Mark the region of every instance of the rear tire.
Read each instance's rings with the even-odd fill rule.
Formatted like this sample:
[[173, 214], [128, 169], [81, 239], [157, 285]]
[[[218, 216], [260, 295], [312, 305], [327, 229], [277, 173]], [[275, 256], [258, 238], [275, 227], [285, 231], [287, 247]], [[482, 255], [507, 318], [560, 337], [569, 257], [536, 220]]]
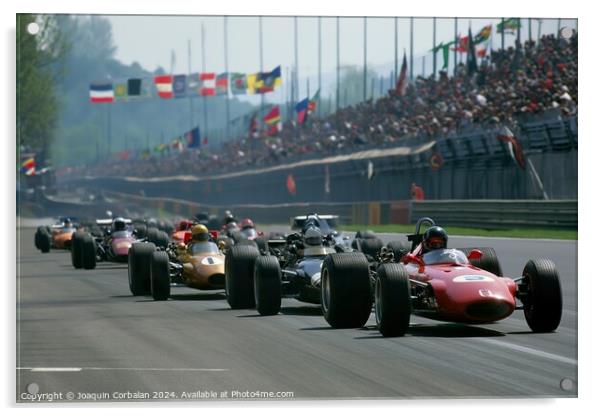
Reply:
[[168, 234], [164, 231], [158, 231], [156, 235], [155, 244], [159, 247], [165, 248], [169, 245], [170, 239]]
[[365, 230], [363, 231], [357, 231], [355, 237], [355, 239], [372, 239], [377, 238], [377, 236], [375, 232], [371, 230]]
[[159, 230], [155, 227], [149, 227], [151, 228], [147, 228], [146, 237], [147, 241], [156, 245], [157, 245], [157, 239], [159, 234]]
[[150, 280], [151, 284], [151, 293], [154, 300], [157, 301], [168, 300], [170, 293], [169, 257], [165, 251], [156, 251], [152, 253], [151, 260], [151, 276]]
[[355, 328], [364, 326], [370, 316], [372, 305], [372, 298], [369, 265], [365, 255], [358, 253], [337, 253], [330, 254], [326, 257], [322, 266], [321, 286], [322, 292], [321, 300], [322, 312], [327, 322], [334, 328]]
[[43, 232], [39, 234], [38, 239], [39, 248], [42, 253], [47, 253], [50, 251], [51, 241], [51, 235], [45, 232]]
[[392, 241], [388, 243], [387, 242], [387, 247], [391, 250], [392, 250], [394, 254], [394, 258], [396, 263], [399, 263], [404, 255], [408, 254], [410, 250], [407, 245], [400, 241]]
[[227, 300], [232, 309], [252, 308], [255, 306], [253, 277], [255, 260], [259, 256], [259, 252], [256, 247], [248, 245], [238, 245], [230, 248], [226, 253], [225, 268], [225, 284]]
[[82, 244], [82, 240], [85, 233], [78, 231], [73, 234], [72, 238], [71, 251], [71, 259], [73, 267], [80, 270], [83, 266], [82, 260], [83, 256], [82, 251], [83, 251]]
[[375, 258], [379, 253], [383, 245], [382, 241], [378, 238], [369, 238], [367, 239], [359, 238], [354, 240], [352, 244], [352, 248], [354, 248], [363, 253], [373, 258]]
[[256, 308], [260, 315], [277, 315], [281, 308], [282, 286], [280, 265], [276, 256], [260, 256], [255, 260], [254, 273], [254, 289]]
[[128, 252], [128, 276], [130, 291], [135, 296], [146, 296], [151, 294], [151, 285], [150, 281], [151, 275], [150, 269], [151, 265], [151, 256], [156, 250], [155, 245], [151, 243], [134, 243], [130, 248]]
[[92, 236], [87, 234], [82, 237], [81, 243], [82, 253], [82, 265], [84, 269], [94, 269], [96, 266], [96, 243]]
[[485, 270], [498, 276], [503, 276], [502, 268], [498, 260], [497, 255], [494, 249], [490, 247], [478, 247], [474, 248], [463, 248], [457, 249], [463, 252], [467, 255], [474, 249], [480, 250], [483, 254], [480, 259], [469, 260], [472, 265], [480, 269]]
[[387, 263], [380, 266], [377, 270], [377, 278], [375, 284], [375, 311], [377, 326], [381, 334], [386, 337], [402, 336], [406, 333], [409, 326], [411, 311], [411, 299], [409, 279], [408, 274], [404, 266], [398, 263]]
[[562, 294], [561, 287], [557, 271], [553, 262], [547, 259], [539, 259], [535, 260], [529, 260], [523, 271], [523, 282], [528, 286], [527, 296], [521, 299], [524, 306], [524, 313], [527, 323], [533, 332], [552, 332], [556, 330], [559, 325], [562, 315]]

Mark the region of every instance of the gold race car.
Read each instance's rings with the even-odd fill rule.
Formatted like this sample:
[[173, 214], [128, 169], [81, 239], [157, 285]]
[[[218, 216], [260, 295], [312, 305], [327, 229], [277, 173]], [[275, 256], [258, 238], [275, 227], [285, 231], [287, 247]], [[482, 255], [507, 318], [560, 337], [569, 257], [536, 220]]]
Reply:
[[[154, 300], [165, 300], [170, 297], [171, 287], [188, 287], [200, 290], [215, 290], [224, 289], [225, 279], [225, 266], [224, 244], [217, 245], [215, 241], [216, 236], [211, 235], [203, 225], [195, 225], [192, 230], [192, 238], [188, 244], [177, 242], [170, 243], [166, 249], [159, 249], [152, 243], [134, 243], [128, 252], [128, 276], [131, 293], [135, 296], [152, 296]], [[194, 238], [201, 234], [202, 238]]]

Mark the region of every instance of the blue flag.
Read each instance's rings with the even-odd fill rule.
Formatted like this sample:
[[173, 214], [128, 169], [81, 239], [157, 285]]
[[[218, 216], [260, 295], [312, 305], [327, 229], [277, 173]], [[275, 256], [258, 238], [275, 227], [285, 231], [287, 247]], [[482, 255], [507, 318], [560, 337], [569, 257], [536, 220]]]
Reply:
[[199, 127], [197, 126], [190, 131], [186, 133], [185, 133], [184, 137], [186, 138], [188, 146], [186, 147], [191, 148], [200, 148], [201, 144], [200, 133]]
[[173, 93], [175, 98], [182, 98], [186, 96], [187, 90], [187, 76], [185, 75], [175, 75], [173, 78]]
[[310, 99], [306, 98], [296, 104], [295, 109], [297, 113], [297, 124], [300, 125], [304, 122], [306, 121], [306, 117], [309, 104], [309, 100]]

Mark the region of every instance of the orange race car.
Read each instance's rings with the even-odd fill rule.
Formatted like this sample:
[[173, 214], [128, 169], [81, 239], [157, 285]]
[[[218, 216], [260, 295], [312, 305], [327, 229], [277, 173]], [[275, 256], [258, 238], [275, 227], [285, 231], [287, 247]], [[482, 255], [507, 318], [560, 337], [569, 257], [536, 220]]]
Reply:
[[50, 248], [61, 249], [70, 249], [73, 233], [77, 231], [77, 228], [74, 222], [69, 218], [60, 218], [58, 222], [51, 226], [39, 226], [35, 235], [35, 245], [42, 253], [46, 253], [50, 251]]

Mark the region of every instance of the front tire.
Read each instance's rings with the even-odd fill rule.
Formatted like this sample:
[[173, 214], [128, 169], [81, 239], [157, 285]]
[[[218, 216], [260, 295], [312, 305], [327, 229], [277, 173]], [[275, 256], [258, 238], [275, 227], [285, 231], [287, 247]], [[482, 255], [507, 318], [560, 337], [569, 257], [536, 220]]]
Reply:
[[521, 300], [524, 306], [524, 313], [527, 323], [533, 332], [552, 332], [556, 330], [559, 325], [562, 315], [562, 294], [561, 287], [557, 271], [553, 262], [547, 259], [539, 259], [535, 260], [529, 260], [523, 271], [523, 282], [527, 287], [527, 295]]
[[377, 278], [375, 284], [375, 313], [377, 325], [380, 333], [385, 337], [402, 336], [406, 333], [409, 326], [411, 311], [411, 300], [409, 279], [408, 274], [404, 266], [398, 263], [387, 263], [380, 266], [377, 270]]
[[254, 279], [254, 289], [256, 308], [260, 315], [277, 315], [281, 308], [282, 286], [280, 265], [276, 256], [260, 256], [255, 260]]
[[151, 256], [156, 250], [155, 245], [151, 243], [134, 243], [130, 248], [128, 252], [128, 277], [130, 290], [133, 296], [146, 296], [151, 294], [150, 272]]
[[330, 254], [326, 257], [322, 266], [321, 287], [322, 292], [321, 300], [322, 312], [327, 322], [334, 328], [356, 328], [364, 326], [370, 316], [372, 305], [372, 298], [369, 265], [365, 256], [360, 253], [337, 253]]
[[87, 234], [82, 237], [81, 243], [82, 253], [82, 265], [84, 269], [94, 269], [96, 266], [96, 243], [92, 236]]
[[47, 253], [50, 251], [51, 241], [51, 235], [45, 232], [43, 232], [39, 234], [38, 239], [39, 248], [42, 253]]
[[154, 300], [157, 301], [168, 300], [170, 293], [169, 257], [165, 251], [156, 251], [152, 253], [151, 260], [151, 276], [150, 280], [151, 284], [151, 293]]
[[82, 244], [82, 240], [85, 234], [80, 231], [78, 231], [73, 234], [72, 238], [71, 251], [71, 258], [72, 264], [75, 269], [81, 269], [83, 266], [82, 260], [83, 256], [82, 251], [83, 251]]
[[253, 277], [255, 260], [259, 256], [259, 252], [256, 247], [248, 245], [235, 245], [229, 249], [226, 255], [225, 266], [225, 284], [227, 300], [232, 309], [252, 308], [255, 306]]

